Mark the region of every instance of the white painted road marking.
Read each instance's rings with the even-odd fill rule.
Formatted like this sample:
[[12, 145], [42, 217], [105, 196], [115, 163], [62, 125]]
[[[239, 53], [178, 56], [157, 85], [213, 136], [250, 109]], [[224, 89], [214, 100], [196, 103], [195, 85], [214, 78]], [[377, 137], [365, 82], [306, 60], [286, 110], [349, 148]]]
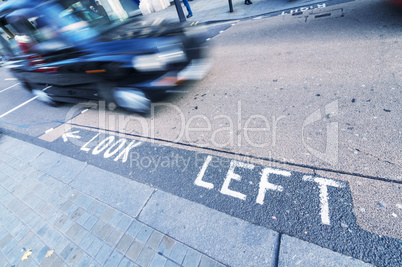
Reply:
[[6, 78], [3, 80], [17, 80], [17, 78]]
[[308, 181], [318, 183], [318, 184], [320, 191], [320, 197], [321, 219], [323, 224], [330, 225], [329, 207], [328, 200], [329, 199], [328, 192], [328, 186], [337, 187], [341, 187], [345, 186], [342, 183], [332, 180], [319, 177], [305, 176], [303, 178], [304, 181]]
[[45, 134], [46, 134], [54, 130], [54, 128], [51, 128], [47, 130], [46, 129]]
[[89, 146], [88, 148], [87, 146], [101, 134], [99, 133], [96, 134], [96, 135], [85, 144], [79, 149], [86, 152], [89, 152], [90, 150]]
[[299, 8], [290, 10], [289, 12], [285, 11], [283, 11], [281, 15], [292, 14], [294, 14], [300, 12], [304, 12], [310, 10], [312, 10], [318, 8], [324, 8], [326, 7], [326, 3], [321, 3], [323, 4], [317, 4], [313, 6], [312, 4], [312, 6], [308, 6]]
[[213, 189], [214, 187], [215, 186], [211, 183], [203, 181], [202, 179], [209, 164], [212, 158], [212, 156], [208, 155], [206, 160], [203, 165], [201, 170], [198, 175], [194, 183], [195, 185], [209, 189]]
[[242, 168], [246, 168], [251, 170], [255, 167], [254, 165], [241, 162], [234, 160], [230, 161], [230, 166], [225, 180], [223, 184], [220, 192], [223, 194], [235, 197], [244, 200], [246, 200], [246, 195], [242, 194], [242, 193], [231, 190], [229, 187], [231, 180], [233, 179], [240, 182], [241, 180], [241, 176], [235, 173], [234, 171], [236, 167]]
[[[305, 174], [302, 179], [304, 181], [317, 183], [319, 188], [320, 210], [321, 223], [325, 225], [330, 225], [329, 205], [328, 201], [329, 199], [328, 186], [339, 188], [346, 187], [344, 182], [318, 177], [313, 177]], [[260, 174], [260, 179], [257, 198], [256, 196], [256, 203], [263, 205], [266, 194], [268, 190], [280, 192], [284, 192], [284, 187], [269, 182], [269, 176], [272, 174], [283, 177], [291, 177], [292, 173], [293, 172], [267, 167], [262, 170]], [[236, 168], [240, 168], [252, 170], [256, 167], [252, 164], [231, 160], [229, 169], [227, 173], [223, 184], [220, 193], [234, 197], [245, 201], [247, 196], [245, 194], [229, 189], [230, 184], [233, 179], [240, 182], [242, 177], [238, 174], [234, 172]], [[213, 157], [208, 155], [203, 165], [194, 182], [195, 185], [208, 189], [214, 188], [214, 184], [209, 182], [203, 181], [203, 179]]]
[[[142, 144], [142, 142], [136, 140], [132, 140], [124, 149], [123, 147], [128, 141], [127, 139], [121, 138], [116, 141], [116, 136], [109, 136], [104, 139], [95, 146], [92, 151], [92, 155], [97, 155], [106, 150], [102, 156], [106, 159], [111, 157], [120, 151], [120, 152], [113, 161], [117, 161], [121, 159], [122, 163], [127, 162], [129, 156], [130, 150]], [[91, 138], [88, 142], [81, 146], [80, 150], [84, 151], [88, 153], [91, 149], [91, 145], [100, 134], [101, 133], [97, 133], [96, 135]]]
[[[10, 110], [6, 112], [1, 115], [0, 114], [0, 119], [16, 110], [32, 101], [39, 97], [40, 96], [36, 96], [32, 98], [17, 106]], [[49, 88], [53, 86], [47, 86], [47, 87], [42, 90], [42, 91], [46, 91]]]
[[268, 189], [271, 190], [282, 192], [284, 187], [273, 184], [268, 181], [268, 178], [270, 174], [274, 174], [288, 177], [291, 176], [291, 172], [287, 171], [285, 171], [269, 168], [265, 168], [262, 173], [260, 182], [259, 187], [259, 191], [256, 202], [261, 205], [263, 205], [266, 192]]
[[72, 132], [64, 133], [62, 136], [64, 142], [67, 142], [68, 140], [68, 138], [72, 138], [79, 139], [82, 137], [77, 135], [75, 135], [79, 133], [79, 131], [76, 131]]
[[7, 115], [23, 106], [36, 99], [37, 98], [39, 97], [37, 96], [34, 97], [28, 100], [14, 108], [1, 115], [0, 114], [0, 119]]
[[21, 83], [16, 83], [18, 84], [15, 84], [11, 86], [0, 91], [0, 93], [1, 93], [16, 86], [20, 84]]

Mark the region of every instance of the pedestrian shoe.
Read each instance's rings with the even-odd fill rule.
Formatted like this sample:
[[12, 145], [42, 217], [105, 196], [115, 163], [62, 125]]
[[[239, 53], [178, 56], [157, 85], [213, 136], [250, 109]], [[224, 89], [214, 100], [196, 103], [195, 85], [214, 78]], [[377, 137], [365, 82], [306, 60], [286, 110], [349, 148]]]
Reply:
[[188, 14], [187, 17], [188, 18], [192, 17], [193, 15], [192, 14]]

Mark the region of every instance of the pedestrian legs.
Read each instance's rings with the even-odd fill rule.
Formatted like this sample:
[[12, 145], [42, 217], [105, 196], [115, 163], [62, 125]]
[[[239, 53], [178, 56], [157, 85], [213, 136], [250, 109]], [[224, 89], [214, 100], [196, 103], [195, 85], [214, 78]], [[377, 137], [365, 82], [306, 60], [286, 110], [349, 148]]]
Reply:
[[189, 18], [193, 16], [190, 6], [188, 2], [188, 0], [183, 0], [183, 2], [188, 12], [187, 18]]

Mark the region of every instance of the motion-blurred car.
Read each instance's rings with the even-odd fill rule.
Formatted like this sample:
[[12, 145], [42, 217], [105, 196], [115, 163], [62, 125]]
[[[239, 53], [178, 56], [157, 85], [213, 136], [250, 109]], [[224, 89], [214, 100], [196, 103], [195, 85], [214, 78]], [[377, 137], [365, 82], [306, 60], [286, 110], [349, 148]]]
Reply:
[[395, 6], [396, 6], [400, 8], [402, 8], [402, 0], [386, 0], [389, 2]]
[[181, 26], [152, 21], [146, 21], [139, 17], [116, 22], [95, 13], [91, 8], [83, 6], [80, 2], [68, 1], [13, 0], [0, 4], [0, 51], [5, 61], [4, 67], [8, 68], [15, 77], [19, 79], [23, 86], [37, 95], [38, 99], [49, 103], [64, 102], [76, 103], [91, 99], [104, 99], [130, 111], [149, 112], [151, 101], [159, 99], [169, 90], [177, 90], [183, 82], [201, 79], [207, 73], [209, 64], [204, 56], [205, 50], [196, 35], [184, 30]]

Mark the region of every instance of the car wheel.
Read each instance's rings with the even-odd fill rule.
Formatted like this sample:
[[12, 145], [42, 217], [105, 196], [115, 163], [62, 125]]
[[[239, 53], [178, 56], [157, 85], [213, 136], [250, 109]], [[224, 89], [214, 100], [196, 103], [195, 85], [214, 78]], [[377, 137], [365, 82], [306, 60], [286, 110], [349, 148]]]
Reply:
[[115, 103], [126, 110], [134, 112], [144, 113], [148, 113], [150, 110], [151, 102], [149, 98], [142, 91], [133, 89], [128, 89], [118, 88], [113, 91], [113, 95]]
[[33, 88], [32, 93], [38, 98], [36, 99], [47, 104], [54, 107], [58, 106], [60, 103], [52, 99], [45, 91], [36, 89], [34, 89]]

